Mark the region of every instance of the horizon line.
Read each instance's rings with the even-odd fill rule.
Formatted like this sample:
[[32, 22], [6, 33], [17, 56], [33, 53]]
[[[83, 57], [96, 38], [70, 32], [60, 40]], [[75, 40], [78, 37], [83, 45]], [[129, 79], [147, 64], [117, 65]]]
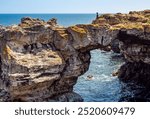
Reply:
[[110, 14], [108, 13], [113, 14], [120, 13], [124, 14], [125, 13], [125, 14], [130, 12], [104, 12], [105, 13], [96, 12], [94, 13], [0, 13], [1, 14], [97, 14], [95, 13], [104, 14]]

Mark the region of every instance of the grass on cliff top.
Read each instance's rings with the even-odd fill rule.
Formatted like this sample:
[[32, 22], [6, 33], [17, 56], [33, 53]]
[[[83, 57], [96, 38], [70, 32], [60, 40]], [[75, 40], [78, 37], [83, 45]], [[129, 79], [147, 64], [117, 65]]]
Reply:
[[59, 36], [65, 40], [69, 39], [67, 38], [69, 37], [67, 32], [66, 29], [62, 28], [57, 28], [56, 31], [59, 35]]
[[122, 28], [129, 29], [135, 29], [133, 28], [138, 29], [143, 29], [143, 25], [142, 24], [132, 23], [127, 23], [123, 24], [118, 24], [111, 27], [111, 30], [122, 29]]
[[84, 29], [76, 26], [71, 26], [70, 29], [78, 33], [85, 34], [88, 32]]
[[94, 24], [99, 24], [97, 25], [106, 24], [110, 25], [110, 30], [116, 30], [124, 28], [127, 29], [139, 29], [143, 30], [145, 29], [145, 25], [150, 25], [150, 9], [149, 11], [145, 13], [146, 12], [133, 12], [129, 14], [123, 14], [119, 13], [117, 14], [104, 14], [100, 16], [99, 17], [99, 18], [94, 21]]

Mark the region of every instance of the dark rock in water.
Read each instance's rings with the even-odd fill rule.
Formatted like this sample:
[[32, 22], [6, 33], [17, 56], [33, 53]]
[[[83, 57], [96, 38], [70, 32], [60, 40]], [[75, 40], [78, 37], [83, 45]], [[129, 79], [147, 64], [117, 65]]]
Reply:
[[93, 76], [92, 75], [88, 75], [87, 78], [88, 80], [92, 80], [93, 78]]
[[118, 76], [118, 71], [114, 71], [112, 74], [112, 76]]

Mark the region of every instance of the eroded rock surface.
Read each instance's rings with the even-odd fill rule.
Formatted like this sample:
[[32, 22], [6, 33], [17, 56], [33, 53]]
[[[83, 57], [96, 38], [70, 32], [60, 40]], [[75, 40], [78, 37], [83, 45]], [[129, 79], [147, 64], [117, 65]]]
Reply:
[[[121, 67], [118, 73], [119, 78], [125, 81], [134, 80], [139, 82], [147, 86], [148, 88], [150, 85], [150, 75], [149, 71], [150, 57], [150, 10], [144, 10], [146, 11], [135, 12], [137, 11], [131, 12], [128, 14], [120, 14], [122, 13], [114, 14], [106, 14], [102, 15], [97, 19], [92, 22], [95, 24], [104, 24], [111, 27], [110, 28], [110, 29], [115, 30], [119, 29], [118, 39], [115, 39], [113, 42], [112, 40], [112, 45], [111, 45], [113, 50], [116, 50], [117, 53], [120, 50], [120, 51], [124, 56], [126, 60], [125, 64]], [[119, 50], [118, 49], [117, 45], [119, 46]], [[118, 40], [120, 42], [115, 42]]]
[[[110, 14], [100, 16], [98, 19], [94, 20], [92, 24], [71, 26], [66, 28], [62, 27], [57, 24], [56, 19], [52, 19], [47, 22], [39, 19], [25, 18], [22, 19], [20, 25], [15, 25], [8, 27], [0, 27], [0, 77], [1, 75], [0, 83], [0, 87], [2, 92], [4, 96], [0, 97], [1, 101], [69, 101], [82, 101], [82, 98], [77, 94], [73, 92], [73, 87], [76, 83], [79, 76], [84, 74], [88, 70], [90, 62], [90, 51], [98, 48], [103, 49], [110, 47], [118, 52], [122, 52], [126, 59], [129, 64], [143, 62], [147, 67], [147, 64], [150, 64], [150, 51], [149, 47], [150, 35], [150, 11], [146, 10], [141, 12], [130, 12], [130, 14]], [[120, 74], [124, 74], [124, 80], [126, 77], [127, 73], [121, 73], [124, 71], [120, 69]]]

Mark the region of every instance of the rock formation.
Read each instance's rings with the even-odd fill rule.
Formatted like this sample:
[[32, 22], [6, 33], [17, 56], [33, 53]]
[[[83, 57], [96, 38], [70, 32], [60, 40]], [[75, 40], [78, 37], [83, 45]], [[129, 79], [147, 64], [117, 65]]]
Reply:
[[[118, 53], [120, 49], [120, 51], [124, 56], [126, 60], [126, 63], [122, 66], [121, 67], [118, 73], [118, 77], [124, 81], [134, 80], [139, 82], [142, 84], [143, 84], [149, 88], [150, 86], [150, 72], [149, 74], [150, 68], [150, 21], [150, 10], [144, 10], [146, 11], [135, 12], [131, 12], [128, 14], [120, 14], [122, 13], [114, 14], [106, 14], [101, 16], [92, 23], [97, 24], [103, 24], [110, 25], [110, 29], [115, 30], [119, 29], [118, 37], [117, 39], [112, 41], [112, 49], [114, 49]], [[117, 46], [119, 43], [119, 50]], [[115, 42], [118, 40], [120, 42]]]
[[[123, 66], [121, 68], [119, 72], [119, 77], [123, 79], [127, 79], [127, 76], [133, 75], [134, 73], [137, 75], [136, 70], [139, 66], [139, 71], [142, 77], [144, 73], [147, 77], [149, 74], [150, 54], [150, 48], [148, 47], [150, 44], [150, 11], [146, 10], [147, 11], [135, 12], [131, 12], [128, 14], [105, 14], [94, 20], [92, 24], [71, 26], [66, 28], [57, 25], [56, 19], [49, 20], [48, 22], [39, 19], [25, 18], [22, 19], [20, 24], [7, 27], [0, 27], [0, 88], [0, 92], [2, 92], [0, 96], [0, 101], [83, 101], [81, 97], [77, 94], [73, 92], [73, 87], [76, 83], [79, 76], [84, 74], [88, 70], [90, 62], [90, 51], [99, 48], [104, 49], [111, 46], [114, 51], [118, 52], [122, 52], [128, 62]], [[135, 66], [136, 67], [133, 71], [133, 73], [129, 70], [133, 70], [127, 67], [127, 66], [131, 67]], [[142, 66], [144, 66], [142, 71], [141, 69]], [[131, 72], [132, 74], [128, 75]], [[146, 74], [144, 72], [147, 71]]]

